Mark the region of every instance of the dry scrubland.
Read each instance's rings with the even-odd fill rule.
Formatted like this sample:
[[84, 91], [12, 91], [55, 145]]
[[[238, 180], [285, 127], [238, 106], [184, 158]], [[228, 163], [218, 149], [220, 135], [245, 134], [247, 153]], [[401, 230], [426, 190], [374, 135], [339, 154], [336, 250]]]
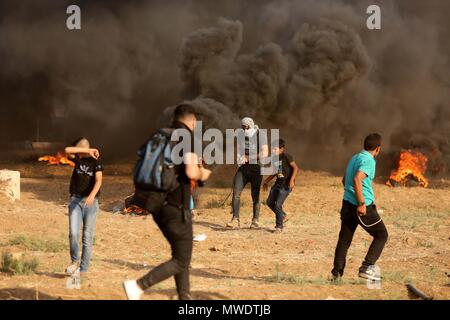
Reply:
[[[231, 170], [222, 170], [209, 185], [201, 190], [198, 213], [195, 217], [194, 232], [207, 234], [206, 242], [195, 243], [191, 272], [193, 297], [200, 299], [409, 299], [404, 283], [411, 281], [436, 299], [450, 299], [450, 279], [446, 273], [450, 271], [450, 180], [431, 181], [431, 188], [389, 188], [380, 181], [375, 187], [384, 219], [391, 237], [379, 262], [384, 277], [381, 290], [368, 290], [365, 283], [357, 277], [357, 269], [370, 243], [370, 238], [359, 228], [355, 235], [354, 243], [349, 252], [346, 273], [343, 282], [337, 285], [329, 284], [326, 280], [330, 272], [339, 226], [339, 212], [342, 193], [340, 178], [323, 173], [301, 172], [298, 178], [298, 186], [287, 201], [286, 209], [292, 216], [283, 234], [274, 234], [269, 231], [274, 225], [274, 215], [262, 205], [261, 220], [263, 227], [257, 231], [248, 229], [251, 219], [251, 203], [249, 189], [244, 191], [241, 223], [244, 228], [240, 230], [229, 230], [223, 227], [230, 217], [229, 203], [223, 209], [219, 205], [229, 192]], [[158, 230], [151, 217], [132, 217], [111, 213], [114, 206], [122, 203], [122, 199], [132, 191], [129, 165], [107, 166], [99, 217], [97, 221], [94, 253], [89, 276], [82, 279], [82, 288], [78, 290], [67, 290], [64, 270], [69, 261], [66, 206], [68, 183], [71, 169], [66, 167], [48, 167], [44, 164], [28, 165], [11, 164], [4, 167], [22, 171], [22, 200], [12, 204], [0, 197], [0, 253], [9, 251], [23, 269], [19, 274], [0, 273], [0, 299], [124, 299], [121, 283], [124, 279], [137, 277], [168, 258], [170, 253], [168, 245]], [[156, 286], [145, 294], [146, 299], [175, 299], [174, 281], [170, 279]], [[22, 265], [24, 260], [38, 262], [37, 266]]]

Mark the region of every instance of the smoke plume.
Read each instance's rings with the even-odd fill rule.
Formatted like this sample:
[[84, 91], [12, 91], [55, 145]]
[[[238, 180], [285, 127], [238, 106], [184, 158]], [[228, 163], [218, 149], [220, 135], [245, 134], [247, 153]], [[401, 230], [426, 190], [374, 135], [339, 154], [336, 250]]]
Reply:
[[[444, 0], [426, 1], [287, 0], [173, 1], [74, 1], [82, 8], [82, 31], [70, 31], [65, 28], [66, 7], [73, 2], [44, 0], [38, 2], [4, 0], [0, 5], [0, 113], [1, 117], [0, 142], [34, 140], [37, 125], [44, 140], [64, 139], [85, 134], [112, 156], [123, 157], [137, 147], [163, 120], [168, 122], [171, 106], [189, 100], [201, 113], [209, 127], [239, 126], [238, 118], [252, 116], [261, 127], [280, 128], [289, 148], [302, 167], [340, 171], [352, 153], [359, 150], [365, 135], [372, 132], [382, 133], [387, 154], [406, 148], [419, 148], [430, 156], [430, 172], [441, 173], [450, 168], [450, 49], [449, 2]], [[367, 30], [366, 7], [377, 3], [382, 9], [382, 30]]]

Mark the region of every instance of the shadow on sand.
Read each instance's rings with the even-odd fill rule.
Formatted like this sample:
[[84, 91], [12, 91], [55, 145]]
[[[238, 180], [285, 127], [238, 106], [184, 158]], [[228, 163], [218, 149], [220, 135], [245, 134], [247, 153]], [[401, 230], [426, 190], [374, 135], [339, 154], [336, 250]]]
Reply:
[[214, 231], [221, 232], [226, 232], [242, 230], [260, 231], [261, 230], [271, 233], [275, 232], [270, 228], [264, 227], [254, 228], [246, 227], [242, 227], [242, 225], [240, 229], [229, 228], [223, 225], [212, 223], [205, 221], [198, 221], [194, 220], [194, 225], [198, 225], [210, 228]]
[[[245, 281], [249, 281], [272, 282], [270, 277], [243, 276], [233, 276], [229, 274], [229, 271], [215, 268], [190, 268], [190, 275], [195, 277], [199, 277], [218, 280], [221, 279], [236, 280]], [[101, 261], [108, 263], [120, 266], [129, 268], [136, 271], [143, 271], [143, 276], [145, 272], [148, 272], [153, 269], [156, 265], [147, 265], [135, 263], [117, 259], [104, 259]], [[162, 264], [165, 261], [161, 261]]]
[[5, 288], [0, 290], [0, 300], [62, 300], [62, 298], [53, 296], [46, 294], [34, 289], [24, 288]]
[[[230, 300], [230, 298], [222, 294], [214, 292], [198, 291], [192, 291], [191, 294], [193, 299], [196, 300], [210, 300], [214, 299], [225, 300]], [[155, 293], [165, 295], [171, 300], [177, 300], [177, 294], [176, 290], [172, 289], [151, 289], [146, 292], [145, 295], [151, 295]]]

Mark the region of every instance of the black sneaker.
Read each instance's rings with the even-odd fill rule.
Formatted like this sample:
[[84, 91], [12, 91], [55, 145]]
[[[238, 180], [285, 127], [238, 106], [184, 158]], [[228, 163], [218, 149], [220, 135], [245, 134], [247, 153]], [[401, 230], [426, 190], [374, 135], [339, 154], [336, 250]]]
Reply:
[[338, 284], [342, 282], [342, 277], [339, 273], [337, 274], [333, 273], [332, 271], [328, 279], [331, 283], [336, 284]]
[[330, 274], [329, 278], [328, 276], [328, 282], [329, 280], [331, 284], [337, 284], [335, 285], [342, 284], [342, 277], [339, 275]]
[[367, 266], [361, 266], [359, 269], [359, 277], [370, 280], [375, 281], [381, 281], [381, 277], [378, 267], [377, 269], [375, 265], [371, 265]]

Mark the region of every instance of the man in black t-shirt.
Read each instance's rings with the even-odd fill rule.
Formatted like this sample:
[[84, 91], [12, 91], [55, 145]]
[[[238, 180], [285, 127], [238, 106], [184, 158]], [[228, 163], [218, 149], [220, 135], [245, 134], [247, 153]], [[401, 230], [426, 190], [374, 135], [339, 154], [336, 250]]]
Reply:
[[[79, 138], [71, 147], [67, 147], [65, 150], [71, 160], [75, 162], [75, 167], [72, 174], [70, 185], [69, 224], [69, 233], [71, 264], [67, 267], [66, 271], [68, 275], [72, 275], [79, 270], [82, 274], [88, 271], [92, 250], [94, 234], [97, 212], [99, 207], [98, 198], [102, 181], [102, 175], [103, 167], [99, 157], [99, 151], [90, 147], [89, 141], [85, 138]], [[82, 226], [82, 248], [81, 261], [79, 246], [80, 232]]]
[[[103, 167], [102, 163], [100, 159], [96, 159], [92, 157], [81, 157], [77, 155], [70, 159], [76, 164], [71, 178], [70, 187], [70, 195], [72, 196], [87, 197], [91, 194], [96, 182], [95, 176], [96, 172], [100, 172], [103, 171]], [[94, 197], [97, 198], [100, 196], [100, 188]]]
[[287, 154], [285, 151], [285, 141], [281, 139], [278, 142], [278, 146], [273, 148], [273, 153], [279, 156], [278, 171], [277, 173], [268, 177], [265, 181], [263, 186], [264, 190], [268, 190], [268, 183], [275, 177], [277, 178], [275, 183], [272, 187], [269, 196], [267, 200], [267, 204], [276, 215], [276, 221], [275, 232], [282, 232], [284, 223], [287, 221], [287, 215], [283, 210], [282, 206], [288, 196], [295, 186], [295, 179], [299, 169], [291, 155]]
[[196, 123], [196, 118], [194, 110], [191, 105], [181, 104], [175, 109], [174, 116], [174, 122], [171, 127], [175, 129], [187, 129], [191, 138], [191, 150], [183, 150], [183, 162], [177, 166], [179, 186], [167, 195], [165, 204], [159, 212], [152, 212], [154, 220], [171, 246], [172, 255], [171, 259], [157, 266], [145, 275], [137, 280], [127, 280], [123, 284], [128, 300], [138, 300], [142, 297], [143, 292], [156, 284], [173, 276], [176, 284], [178, 296], [180, 300], [191, 300], [189, 276], [189, 267], [192, 255], [193, 243], [193, 229], [191, 213], [189, 209], [191, 194], [191, 182], [205, 181], [209, 178], [211, 171], [203, 167], [199, 158], [193, 151], [193, 133]]

